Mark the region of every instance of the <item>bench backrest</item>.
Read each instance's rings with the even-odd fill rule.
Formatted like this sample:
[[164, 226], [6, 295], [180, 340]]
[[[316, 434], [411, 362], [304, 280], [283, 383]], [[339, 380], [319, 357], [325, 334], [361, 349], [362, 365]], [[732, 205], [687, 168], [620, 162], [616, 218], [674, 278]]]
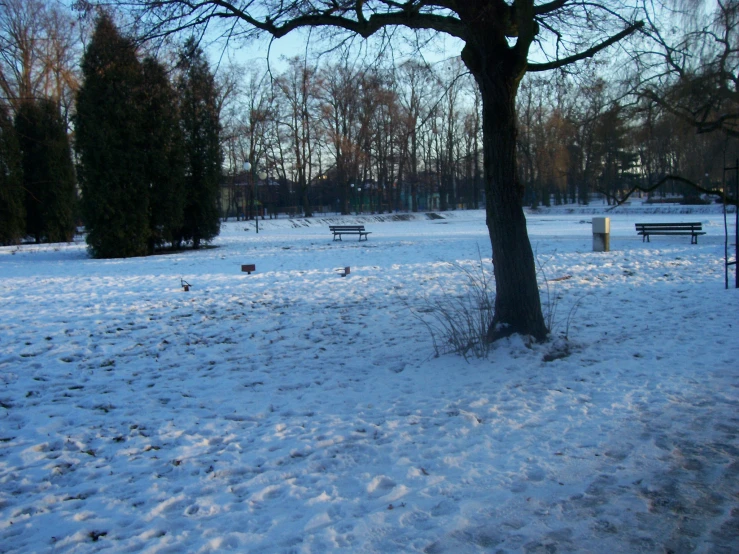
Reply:
[[342, 226], [329, 226], [330, 231], [364, 231], [364, 226], [362, 225], [346, 225]]
[[636, 223], [635, 226], [637, 231], [664, 230], [674, 230], [697, 231], [702, 230], [702, 223], [698, 222], [680, 222], [676, 223]]

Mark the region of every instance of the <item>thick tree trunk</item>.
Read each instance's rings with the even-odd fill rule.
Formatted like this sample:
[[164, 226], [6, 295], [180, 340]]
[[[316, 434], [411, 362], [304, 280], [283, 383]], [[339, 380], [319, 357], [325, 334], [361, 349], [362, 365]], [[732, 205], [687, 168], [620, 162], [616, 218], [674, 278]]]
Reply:
[[507, 69], [505, 61], [501, 62], [500, 56], [486, 56], [486, 60], [497, 59], [499, 63], [477, 64], [482, 58], [465, 59], [477, 81], [481, 91], [483, 119], [483, 149], [487, 223], [492, 246], [496, 294], [494, 319], [487, 336], [490, 341], [516, 333], [533, 336], [537, 340], [544, 340], [548, 333], [542, 312], [533, 253], [527, 232], [526, 219], [523, 210], [523, 188], [519, 182], [516, 169], [516, 125], [515, 102], [519, 76]]

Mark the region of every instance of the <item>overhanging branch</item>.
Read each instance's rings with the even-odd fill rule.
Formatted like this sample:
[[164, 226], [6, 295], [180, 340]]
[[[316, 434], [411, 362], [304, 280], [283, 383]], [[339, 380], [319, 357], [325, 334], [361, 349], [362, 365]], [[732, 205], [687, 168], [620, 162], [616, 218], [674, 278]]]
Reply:
[[547, 14], [555, 11], [562, 8], [566, 5], [569, 0], [553, 0], [548, 3], [533, 7], [534, 13], [538, 16]]
[[[402, 26], [414, 29], [428, 29], [441, 32], [463, 39], [466, 35], [466, 27], [454, 16], [418, 12], [418, 4], [410, 2], [399, 4], [394, 3], [399, 9], [382, 13], [373, 13], [367, 17], [364, 11], [364, 2], [357, 1], [349, 8], [336, 4], [319, 11], [299, 14], [280, 22], [281, 16], [286, 15], [287, 7], [280, 13], [274, 13], [261, 18], [255, 16], [235, 3], [225, 0], [204, 0], [190, 5], [179, 0], [166, 1], [159, 4], [169, 5], [186, 6], [190, 12], [191, 20], [190, 27], [193, 23], [202, 24], [211, 19], [222, 19], [237, 18], [256, 29], [269, 34], [276, 38], [280, 38], [297, 29], [308, 27], [333, 27], [346, 30], [366, 38], [389, 26]], [[211, 7], [211, 12], [202, 13]]]
[[716, 131], [721, 131], [727, 136], [734, 138], [739, 138], [739, 130], [736, 126], [739, 119], [739, 114], [735, 113], [730, 113], [717, 116], [713, 119], [709, 119], [705, 118], [701, 119], [697, 118], [695, 114], [682, 107], [676, 102], [671, 102], [658, 94], [653, 89], [646, 89], [641, 92], [641, 96], [653, 102], [666, 111], [684, 122], [694, 128], [698, 134]]
[[619, 33], [596, 45], [580, 53], [564, 58], [545, 63], [529, 63], [527, 67], [527, 71], [534, 72], [547, 71], [560, 68], [565, 66], [594, 56], [601, 51], [628, 36], [644, 26], [644, 21], [638, 21], [629, 26]]
[[730, 197], [723, 191], [719, 189], [708, 189], [689, 179], [678, 175], [666, 175], [654, 184], [649, 186], [634, 185], [624, 196], [619, 199], [603, 190], [597, 190], [617, 203], [609, 209], [613, 209], [624, 204], [634, 193], [638, 191], [648, 193], [653, 192], [668, 182], [676, 182], [688, 185], [700, 193], [707, 194], [719, 197], [722, 201], [728, 205], [739, 206], [739, 199]]

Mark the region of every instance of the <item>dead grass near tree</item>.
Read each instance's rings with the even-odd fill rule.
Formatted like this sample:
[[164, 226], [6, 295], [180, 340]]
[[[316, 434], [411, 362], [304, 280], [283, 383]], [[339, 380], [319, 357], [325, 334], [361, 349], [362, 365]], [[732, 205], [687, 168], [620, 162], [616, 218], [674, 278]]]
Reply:
[[[459, 354], [467, 360], [471, 358], [487, 358], [494, 345], [486, 338], [494, 317], [495, 295], [494, 277], [491, 260], [483, 260], [481, 255], [475, 267], [471, 268], [455, 263], [448, 264], [462, 277], [460, 281], [464, 283], [462, 290], [450, 291], [441, 286], [442, 294], [425, 294], [415, 306], [407, 304], [413, 315], [424, 324], [431, 336], [436, 357], [447, 354]], [[541, 284], [542, 304], [545, 320], [550, 331], [549, 340], [550, 347], [542, 359], [548, 362], [567, 357], [571, 354], [570, 331], [573, 320], [582, 301], [582, 296], [570, 306], [564, 318], [560, 317], [559, 309], [563, 294], [553, 289], [552, 282], [569, 279], [569, 275], [563, 278], [548, 279], [545, 270], [546, 263], [538, 263]]]
[[492, 345], [487, 339], [487, 333], [493, 320], [495, 299], [493, 269], [486, 269], [484, 262], [480, 257], [478, 264], [472, 269], [453, 263], [449, 265], [461, 274], [464, 287], [462, 291], [447, 291], [442, 288], [442, 294], [433, 296], [427, 295], [421, 298], [419, 305], [410, 308], [414, 316], [425, 325], [431, 336], [436, 357], [451, 353], [462, 355], [465, 359], [487, 357]]

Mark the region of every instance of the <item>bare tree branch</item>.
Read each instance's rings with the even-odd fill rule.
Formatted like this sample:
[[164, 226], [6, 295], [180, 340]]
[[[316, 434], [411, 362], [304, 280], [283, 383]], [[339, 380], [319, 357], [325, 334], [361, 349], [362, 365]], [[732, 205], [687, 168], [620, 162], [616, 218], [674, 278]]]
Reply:
[[[258, 30], [280, 38], [299, 28], [314, 27], [331, 27], [346, 30], [367, 38], [386, 26], [403, 26], [412, 29], [430, 29], [464, 39], [466, 27], [456, 17], [423, 11], [423, 8], [438, 6], [446, 8], [451, 2], [436, 2], [432, 3], [413, 1], [400, 4], [393, 2], [381, 2], [389, 7], [396, 7], [395, 11], [380, 11], [376, 9], [367, 17], [364, 9], [366, 2], [330, 2], [325, 9], [317, 9], [310, 3], [289, 3], [286, 7], [283, 2], [274, 12], [261, 16], [254, 15], [249, 9], [254, 3], [249, 1], [244, 8], [226, 0], [202, 0], [194, 2], [183, 0], [160, 0], [151, 7], [163, 14], [147, 33], [146, 38], [155, 38], [204, 24], [213, 19], [237, 18]], [[177, 20], [181, 23], [172, 26]]]
[[[692, 0], [663, 8], [665, 16], [659, 19], [647, 13], [648, 27], [643, 34], [651, 41], [643, 51], [635, 53], [635, 93], [691, 126], [699, 133], [721, 132], [728, 137], [739, 138], [739, 94], [736, 87], [739, 82], [739, 34], [739, 2], [732, 0], [713, 3], [701, 0]], [[681, 20], [688, 29], [680, 35], [670, 31], [676, 19]]]
[[606, 48], [620, 41], [643, 27], [644, 23], [640, 21], [629, 26], [619, 33], [592, 47], [575, 55], [545, 63], [529, 63], [527, 69], [531, 72], [547, 71], [560, 68], [565, 66], [594, 56]]
[[678, 175], [666, 175], [654, 184], [646, 187], [638, 184], [631, 187], [622, 197], [618, 198], [611, 194], [607, 191], [598, 189], [596, 192], [603, 194], [615, 202], [615, 205], [608, 209], [611, 210], [622, 205], [636, 192], [641, 192], [648, 193], [653, 192], [669, 182], [676, 182], [688, 185], [703, 194], [713, 195], [719, 197], [722, 201], [728, 205], [739, 206], [738, 198], [733, 198], [728, 195], [721, 189], [712, 189], [706, 188], [691, 180]]

